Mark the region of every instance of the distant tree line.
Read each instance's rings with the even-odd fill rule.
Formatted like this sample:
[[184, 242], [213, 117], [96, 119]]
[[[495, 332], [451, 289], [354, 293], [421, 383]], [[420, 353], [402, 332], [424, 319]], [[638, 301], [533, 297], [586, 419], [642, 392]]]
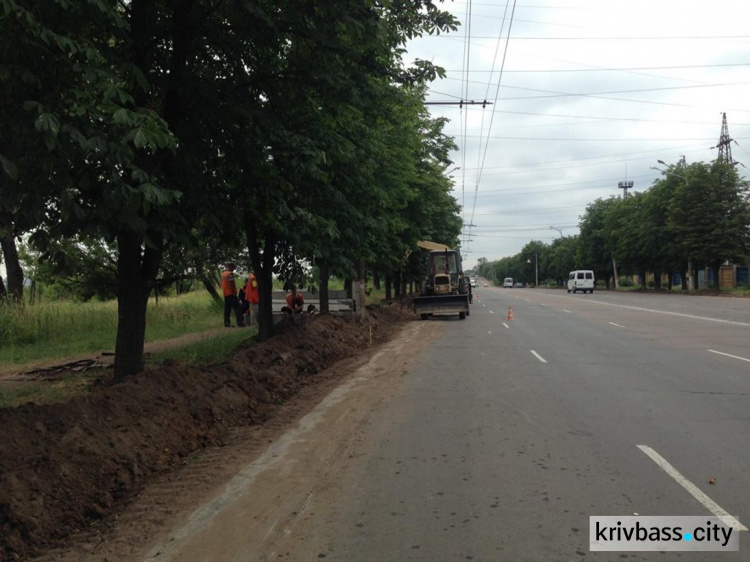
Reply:
[[607, 288], [616, 275], [640, 275], [644, 280], [647, 272], [653, 273], [655, 288], [661, 288], [661, 274], [680, 273], [683, 290], [687, 290], [688, 271], [696, 279], [696, 269], [710, 268], [713, 272], [714, 289], [719, 289], [719, 269], [724, 262], [747, 263], [750, 259], [750, 204], [748, 200], [748, 182], [739, 175], [735, 165], [718, 159], [711, 163], [695, 163], [688, 165], [683, 161], [664, 170], [663, 177], [647, 190], [624, 198], [599, 199], [588, 205], [580, 223], [580, 235], [559, 238], [548, 244], [533, 240], [516, 255], [491, 262], [481, 257], [478, 269], [480, 274], [500, 284], [505, 277], [512, 277], [520, 282], [534, 284], [536, 263], [540, 282], [550, 279], [561, 285], [573, 269], [593, 269], [597, 279], [604, 280]]
[[199, 279], [211, 289], [218, 266], [230, 260], [255, 271], [260, 285], [260, 339], [273, 333], [271, 292], [273, 275], [293, 280], [302, 276], [300, 264], [315, 266], [322, 298], [330, 276], [360, 279], [366, 269], [377, 273], [396, 294], [420, 267], [415, 256], [405, 259], [420, 238], [456, 245], [462, 222], [445, 172], [456, 144], [443, 133], [445, 119], [431, 119], [424, 103], [426, 83], [444, 72], [426, 61], [403, 62], [405, 41], [419, 36], [457, 29], [457, 21], [429, 0], [342, 2], [338, 0], [215, 0], [46, 1], [0, 0], [0, 241], [9, 283], [0, 289], [20, 301], [25, 285], [17, 244], [22, 239], [40, 260], [37, 273], [96, 288], [82, 297], [116, 295], [119, 307], [114, 376], [119, 380], [142, 370], [147, 298], [158, 287], [183, 279]]

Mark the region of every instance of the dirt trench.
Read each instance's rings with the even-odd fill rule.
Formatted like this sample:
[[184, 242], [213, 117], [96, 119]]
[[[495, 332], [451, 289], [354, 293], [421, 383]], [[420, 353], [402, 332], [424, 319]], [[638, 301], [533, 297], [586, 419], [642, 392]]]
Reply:
[[[370, 310], [365, 320], [335, 315], [308, 316], [284, 323], [276, 336], [264, 343], [241, 345], [227, 363], [201, 368], [168, 361], [119, 385], [104, 384], [90, 395], [56, 405], [29, 405], [0, 411], [0, 560], [59, 560], [77, 548], [83, 555], [117, 534], [127, 544], [149, 535], [175, 511], [169, 484], [196, 494], [205, 493], [238, 463], [262, 449], [290, 422], [333, 387], [381, 343], [393, 337], [405, 323], [416, 320], [408, 302], [399, 302]], [[121, 517], [137, 497], [149, 494], [149, 484], [159, 481], [162, 497], [153, 497], [143, 513], [129, 513], [127, 519]], [[122, 525], [133, 526], [131, 532], [122, 534]], [[214, 462], [219, 455], [223, 459], [219, 467]]]

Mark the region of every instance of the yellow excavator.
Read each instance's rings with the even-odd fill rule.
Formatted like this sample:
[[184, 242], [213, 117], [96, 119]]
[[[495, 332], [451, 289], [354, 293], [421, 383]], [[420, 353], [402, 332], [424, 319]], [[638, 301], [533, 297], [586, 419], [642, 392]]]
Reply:
[[472, 299], [470, 281], [463, 273], [460, 252], [443, 244], [427, 241], [418, 241], [417, 246], [428, 251], [425, 260], [426, 277], [421, 287], [419, 296], [413, 298], [414, 311], [423, 319], [435, 314], [458, 314], [460, 319], [464, 319], [470, 314], [469, 305]]

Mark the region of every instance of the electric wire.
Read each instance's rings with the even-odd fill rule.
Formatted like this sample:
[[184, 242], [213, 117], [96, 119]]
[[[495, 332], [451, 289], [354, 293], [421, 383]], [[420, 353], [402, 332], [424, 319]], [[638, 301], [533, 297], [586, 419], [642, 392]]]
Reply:
[[482, 162], [477, 177], [471, 216], [471, 223], [472, 225], [476, 206], [476, 199], [481, 179], [482, 168], [486, 161], [487, 151], [489, 144], [489, 133], [491, 132], [495, 114], [495, 110], [499, 93], [499, 87], [502, 82], [503, 72], [507, 58], [508, 46], [509, 46], [516, 6], [516, 0], [514, 0], [509, 22], [506, 40], [498, 78], [498, 82], [492, 111], [490, 113], [490, 123], [488, 129], [488, 139], [484, 146], [484, 152], [482, 158]]

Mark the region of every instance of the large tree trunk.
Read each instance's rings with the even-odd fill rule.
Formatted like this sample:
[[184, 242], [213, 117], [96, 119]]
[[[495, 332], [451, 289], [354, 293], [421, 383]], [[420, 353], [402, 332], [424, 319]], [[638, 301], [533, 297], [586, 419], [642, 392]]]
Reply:
[[385, 288], [385, 299], [389, 302], [392, 298], [392, 278], [391, 274], [385, 274], [384, 278]]
[[320, 279], [319, 280], [319, 289], [320, 313], [328, 313], [330, 309], [329, 304], [329, 289], [330, 269], [327, 264], [319, 264]]
[[275, 257], [276, 236], [272, 233], [268, 233], [261, 242], [256, 220], [249, 212], [244, 215], [244, 227], [247, 245], [253, 269], [258, 285], [259, 293], [258, 316], [258, 341], [264, 341], [270, 338], [274, 333], [273, 318], [273, 269]]
[[2, 276], [0, 276], [0, 305], [4, 301], [7, 296], [7, 292], [5, 286]]
[[[114, 378], [115, 382], [121, 382], [126, 378], [143, 370], [143, 356], [146, 322], [146, 313], [148, 298], [155, 280], [161, 258], [161, 252], [152, 248], [142, 249], [142, 236], [132, 232], [122, 232], [117, 235], [118, 251], [117, 271], [118, 275], [118, 325], [115, 351]], [[161, 247], [161, 240], [156, 236], [157, 247]]]
[[[23, 297], [23, 283], [24, 277], [22, 267], [21, 267], [14, 236], [6, 231], [6, 234], [0, 237], [0, 246], [2, 249], [5, 261], [5, 265], [7, 274], [7, 281], [8, 285], [7, 290], [11, 297], [17, 302], [21, 302]], [[4, 226], [10, 225], [0, 225], [0, 230]]]

